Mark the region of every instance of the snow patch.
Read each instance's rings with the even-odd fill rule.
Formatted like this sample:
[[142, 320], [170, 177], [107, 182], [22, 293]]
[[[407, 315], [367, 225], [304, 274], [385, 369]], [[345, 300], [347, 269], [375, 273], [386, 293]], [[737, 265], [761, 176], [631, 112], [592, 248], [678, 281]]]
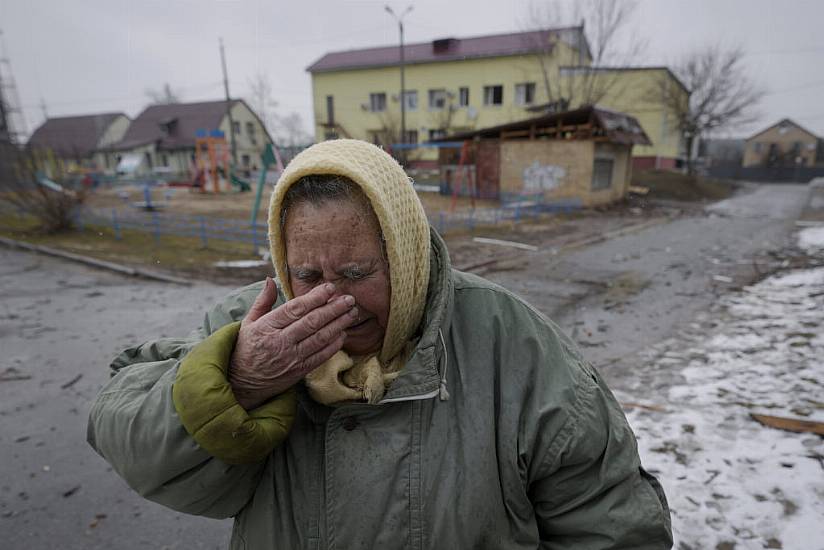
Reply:
[[824, 251], [824, 226], [819, 227], [811, 227], [801, 230], [798, 234], [798, 243], [799, 247], [808, 252], [820, 250]]
[[[683, 357], [682, 382], [671, 386], [658, 403], [666, 412], [634, 408], [626, 413], [637, 436], [643, 465], [661, 479], [672, 509], [675, 548], [714, 548], [723, 543], [734, 543], [736, 550], [770, 547], [824, 549], [820, 526], [824, 513], [824, 439], [816, 435], [785, 432], [760, 425], [750, 418], [750, 412], [824, 422], [824, 267], [775, 276], [722, 299], [711, 319], [714, 329], [692, 328], [695, 334], [667, 342], [654, 363], [669, 357]], [[618, 395], [621, 400], [638, 402], [640, 396]], [[650, 366], [673, 375], [672, 367]], [[824, 246], [824, 227], [816, 236]]]

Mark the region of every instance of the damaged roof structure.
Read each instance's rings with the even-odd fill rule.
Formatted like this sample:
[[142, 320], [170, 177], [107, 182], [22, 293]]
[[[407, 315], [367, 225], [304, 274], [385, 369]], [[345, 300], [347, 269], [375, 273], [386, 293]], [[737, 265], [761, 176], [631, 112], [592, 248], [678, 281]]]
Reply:
[[[593, 206], [611, 203], [624, 197], [628, 191], [631, 177], [631, 153], [633, 145], [650, 145], [650, 140], [636, 119], [626, 114], [594, 106], [550, 114], [505, 124], [450, 135], [443, 141], [464, 142], [462, 164], [456, 149], [442, 148], [439, 153], [440, 176], [452, 194], [470, 194], [481, 197], [500, 198], [529, 196], [547, 203], [557, 202], [572, 203], [582, 206]], [[465, 182], [469, 182], [469, 188], [463, 188]]]

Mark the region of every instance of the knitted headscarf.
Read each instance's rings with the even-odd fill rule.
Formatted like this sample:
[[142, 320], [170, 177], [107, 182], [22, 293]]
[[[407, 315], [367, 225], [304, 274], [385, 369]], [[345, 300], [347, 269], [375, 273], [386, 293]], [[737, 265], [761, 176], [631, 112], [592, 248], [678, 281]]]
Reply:
[[[359, 186], [368, 199], [377, 217], [385, 241], [391, 288], [389, 317], [382, 346], [377, 358], [384, 372], [399, 370], [398, 361], [421, 320], [425, 304], [429, 274], [430, 243], [429, 226], [423, 207], [402, 167], [385, 151], [364, 141], [346, 139], [321, 142], [303, 151], [292, 160], [279, 178], [271, 198], [269, 213], [269, 238], [274, 266], [286, 300], [294, 298], [287, 271], [285, 243], [280, 224], [282, 206], [287, 190], [304, 176], [326, 174], [344, 176]], [[336, 397], [348, 395], [342, 387], [337, 394], [331, 386], [348, 378], [341, 373], [353, 366], [350, 359], [340, 352], [306, 379], [314, 399], [329, 405], [337, 401]], [[373, 403], [383, 395], [383, 387], [376, 398], [374, 384], [363, 387], [365, 378], [374, 378], [374, 373], [365, 372], [350, 378], [345, 385], [356, 385], [361, 397]], [[320, 382], [312, 385], [310, 378]], [[383, 382], [394, 378], [388, 375]], [[322, 389], [328, 385], [329, 391]]]

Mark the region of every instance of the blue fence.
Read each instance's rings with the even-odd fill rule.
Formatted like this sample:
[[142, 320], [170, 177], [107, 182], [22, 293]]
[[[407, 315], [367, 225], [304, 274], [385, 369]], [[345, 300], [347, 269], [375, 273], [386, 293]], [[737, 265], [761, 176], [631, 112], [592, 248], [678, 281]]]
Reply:
[[441, 235], [460, 229], [473, 231], [477, 225], [494, 226], [504, 222], [510, 223], [529, 219], [533, 220], [546, 213], [569, 213], [582, 207], [581, 199], [570, 199], [551, 201], [545, 201], [542, 195], [514, 194], [507, 194], [501, 193], [502, 205], [497, 208], [486, 208], [466, 210], [455, 212], [440, 212], [434, 215], [429, 215], [430, 224], [436, 228]]
[[[159, 245], [163, 236], [188, 237], [198, 239], [203, 248], [212, 247], [221, 242], [236, 242], [250, 245], [254, 254], [261, 248], [268, 248], [268, 226], [264, 223], [252, 224], [245, 220], [221, 218], [210, 216], [194, 216], [177, 214], [167, 211], [145, 211], [129, 208], [96, 209], [82, 208], [75, 216], [75, 223], [81, 231], [88, 225], [111, 227], [116, 239], [121, 240], [123, 230], [135, 230], [150, 234]], [[442, 234], [457, 230], [473, 231], [477, 226], [488, 226], [534, 219], [545, 213], [568, 212], [581, 208], [581, 201], [575, 199], [547, 202], [536, 196], [518, 194], [506, 197], [499, 208], [479, 208], [454, 212], [443, 211], [429, 215], [429, 222]], [[0, 209], [11, 214], [8, 209]]]
[[102, 225], [111, 227], [117, 240], [122, 239], [122, 230], [128, 229], [151, 233], [158, 243], [163, 235], [198, 238], [203, 248], [209, 247], [211, 241], [237, 242], [250, 244], [254, 252], [263, 247], [268, 247], [268, 226], [264, 223], [252, 224], [248, 221], [207, 216], [189, 216], [155, 211], [151, 212], [117, 209], [106, 210], [96, 209], [82, 209], [76, 217], [76, 223], [81, 230], [88, 224]]

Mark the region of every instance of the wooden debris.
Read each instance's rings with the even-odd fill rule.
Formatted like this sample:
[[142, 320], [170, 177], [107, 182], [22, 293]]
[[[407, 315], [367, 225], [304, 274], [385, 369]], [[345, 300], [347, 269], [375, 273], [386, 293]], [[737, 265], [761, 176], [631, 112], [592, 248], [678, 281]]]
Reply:
[[781, 417], [751, 413], [750, 417], [765, 426], [792, 432], [801, 433], [813, 433], [819, 435], [824, 436], [824, 422], [818, 422], [786, 417]]
[[0, 382], [27, 380], [33, 377], [30, 375], [24, 374], [16, 368], [12, 367], [7, 367], [4, 372], [0, 372]]
[[61, 389], [67, 389], [74, 385], [76, 383], [83, 377], [83, 376], [82, 372], [67, 382], [61, 385]]
[[635, 194], [638, 195], [646, 195], [649, 193], [650, 189], [647, 187], [630, 185], [628, 188], [629, 193]]
[[531, 251], [537, 251], [538, 247], [536, 246], [518, 242], [505, 240], [488, 238], [480, 237], [474, 237], [472, 241], [483, 244], [490, 244], [494, 245], [511, 247]]

